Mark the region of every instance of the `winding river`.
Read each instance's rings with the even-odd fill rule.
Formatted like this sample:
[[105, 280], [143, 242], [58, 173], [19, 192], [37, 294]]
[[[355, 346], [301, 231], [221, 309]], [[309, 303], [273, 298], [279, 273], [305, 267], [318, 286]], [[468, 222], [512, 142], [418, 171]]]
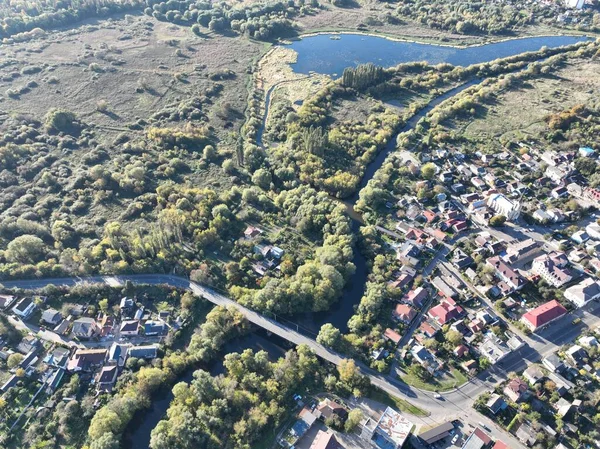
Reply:
[[[324, 34], [306, 37], [288, 45], [298, 53], [297, 62], [292, 66], [295, 72], [308, 74], [315, 72], [339, 77], [345, 67], [370, 62], [387, 67], [407, 62], [422, 61], [433, 63], [447, 62], [456, 65], [468, 65], [538, 50], [545, 46], [552, 48], [576, 43], [588, 39], [583, 36], [557, 36], [524, 38], [477, 46], [461, 48], [438, 45], [399, 41], [361, 34], [342, 34], [339, 40], [330, 38], [339, 34]], [[341, 299], [327, 312], [305, 314], [295, 318], [301, 332], [316, 334], [324, 323], [331, 323], [343, 332], [348, 332], [347, 324], [364, 292], [368, 273], [366, 260], [359, 251], [355, 249], [353, 262], [358, 270], [344, 291]], [[171, 389], [167, 389], [153, 402], [151, 410], [138, 415], [131, 424], [125, 439], [125, 448], [130, 449], [148, 449], [151, 431], [165, 414], [173, 397]], [[394, 151], [397, 135], [413, 128], [418, 121], [444, 100], [481, 81], [477, 78], [438, 96], [411, 118], [390, 140], [386, 146], [367, 167], [359, 189], [346, 203], [351, 209], [358, 199], [358, 193], [381, 167], [389, 154]], [[277, 337], [270, 335], [261, 330], [226, 345], [221, 354], [247, 349], [266, 350], [272, 359], [279, 358], [290, 346]], [[203, 368], [215, 376], [223, 372], [223, 362], [217, 358], [213, 363], [188, 370], [178, 381], [191, 382], [194, 369]], [[266, 94], [263, 121], [257, 135], [257, 144], [263, 147], [263, 135], [273, 91], [279, 86], [275, 84]], [[353, 230], [358, 231], [361, 223], [354, 217]]]

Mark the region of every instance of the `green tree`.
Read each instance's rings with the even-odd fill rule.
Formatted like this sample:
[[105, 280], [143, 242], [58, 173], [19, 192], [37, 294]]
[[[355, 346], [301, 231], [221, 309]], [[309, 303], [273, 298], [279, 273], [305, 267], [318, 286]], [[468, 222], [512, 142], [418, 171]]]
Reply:
[[7, 249], [5, 255], [9, 261], [21, 263], [35, 263], [41, 260], [41, 259], [45, 253], [46, 249], [44, 242], [39, 237], [32, 235], [22, 235], [14, 239], [7, 245]]
[[25, 357], [21, 354], [18, 353], [14, 353], [9, 356], [7, 360], [7, 364], [8, 368], [12, 369], [17, 367], [22, 361]]
[[316, 339], [317, 343], [321, 344], [325, 346], [333, 348], [337, 347], [339, 343], [341, 338], [341, 334], [339, 330], [330, 323], [325, 323], [321, 328], [318, 335]]
[[492, 227], [500, 227], [504, 225], [506, 221], [506, 217], [503, 215], [494, 215], [489, 221], [489, 225]]
[[360, 423], [363, 417], [363, 414], [361, 410], [357, 408], [350, 410], [344, 427], [345, 432], [349, 432], [353, 430]]
[[431, 180], [435, 176], [437, 169], [436, 170], [436, 165], [432, 163], [426, 163], [428, 164], [424, 164], [421, 168], [421, 175], [424, 179]]

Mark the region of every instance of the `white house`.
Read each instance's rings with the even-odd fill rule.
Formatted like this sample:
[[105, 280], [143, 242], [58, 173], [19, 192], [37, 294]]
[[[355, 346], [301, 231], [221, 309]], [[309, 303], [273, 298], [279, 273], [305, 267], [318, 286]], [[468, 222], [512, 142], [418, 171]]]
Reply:
[[12, 310], [15, 314], [22, 318], [26, 319], [33, 313], [36, 308], [35, 304], [31, 298], [24, 298], [15, 305]]
[[592, 278], [586, 278], [585, 280], [565, 290], [564, 297], [578, 307], [582, 307], [590, 301], [595, 299], [600, 298], [600, 283]]
[[563, 253], [553, 253], [540, 256], [534, 259], [531, 271], [541, 277], [552, 286], [559, 288], [572, 280], [571, 272], [566, 267], [569, 261]]
[[519, 217], [521, 210], [521, 205], [518, 201], [514, 201], [509, 199], [501, 193], [491, 195], [488, 199], [488, 206], [492, 209], [498, 214], [503, 215], [509, 220], [515, 220]]

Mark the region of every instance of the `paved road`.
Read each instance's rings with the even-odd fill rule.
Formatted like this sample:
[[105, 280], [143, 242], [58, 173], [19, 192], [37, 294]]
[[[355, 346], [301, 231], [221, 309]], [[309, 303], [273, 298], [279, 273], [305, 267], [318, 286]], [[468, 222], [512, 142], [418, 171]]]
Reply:
[[[528, 344], [508, 356], [500, 363], [453, 391], [444, 393], [442, 400], [435, 399], [432, 392], [415, 389], [390, 376], [378, 373], [359, 363], [357, 364], [374, 385], [395, 396], [405, 398], [416, 405], [429, 411], [431, 415], [425, 418], [413, 418], [427, 424], [438, 423], [456, 417], [462, 417], [470, 422], [479, 421], [488, 422], [473, 411], [471, 406], [475, 398], [486, 390], [490, 390], [497, 383], [507, 378], [508, 373], [520, 370], [556, 350], [562, 345], [573, 341], [580, 333], [584, 326], [595, 327], [600, 324], [600, 304], [592, 303], [581, 309], [564, 317], [539, 334], [524, 338]], [[165, 284], [175, 287], [187, 289], [217, 305], [236, 307], [251, 322], [295, 344], [305, 344], [312, 348], [318, 356], [337, 365], [343, 360], [343, 356], [319, 344], [314, 340], [240, 305], [229, 298], [214, 290], [174, 275], [157, 274], [150, 275], [97, 276], [86, 278], [71, 278], [7, 281], [2, 284], [7, 288], [38, 289], [50, 284], [54, 285], [71, 286], [82, 283], [105, 283], [113, 286], [122, 285], [127, 281], [143, 284]], [[511, 441], [511, 447], [523, 447], [499, 428], [494, 429], [490, 422], [488, 426], [506, 442]], [[573, 326], [571, 321], [576, 317], [580, 317], [583, 323]], [[490, 382], [486, 380], [490, 374], [494, 377]]]

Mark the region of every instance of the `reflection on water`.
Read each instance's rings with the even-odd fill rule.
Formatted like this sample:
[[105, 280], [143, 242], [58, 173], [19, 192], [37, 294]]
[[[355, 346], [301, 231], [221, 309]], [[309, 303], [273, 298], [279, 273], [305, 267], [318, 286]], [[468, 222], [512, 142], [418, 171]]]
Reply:
[[521, 38], [483, 45], [461, 48], [440, 45], [398, 41], [378, 37], [359, 34], [343, 34], [339, 40], [332, 40], [329, 33], [302, 38], [287, 45], [298, 53], [297, 63], [292, 64], [294, 72], [306, 74], [313, 72], [337, 76], [347, 67], [369, 62], [386, 67], [391, 67], [402, 63], [425, 61], [434, 64], [446, 62], [458, 66], [466, 66], [490, 61], [540, 49], [545, 46], [551, 48], [569, 45], [589, 39], [584, 36], [553, 36]]

